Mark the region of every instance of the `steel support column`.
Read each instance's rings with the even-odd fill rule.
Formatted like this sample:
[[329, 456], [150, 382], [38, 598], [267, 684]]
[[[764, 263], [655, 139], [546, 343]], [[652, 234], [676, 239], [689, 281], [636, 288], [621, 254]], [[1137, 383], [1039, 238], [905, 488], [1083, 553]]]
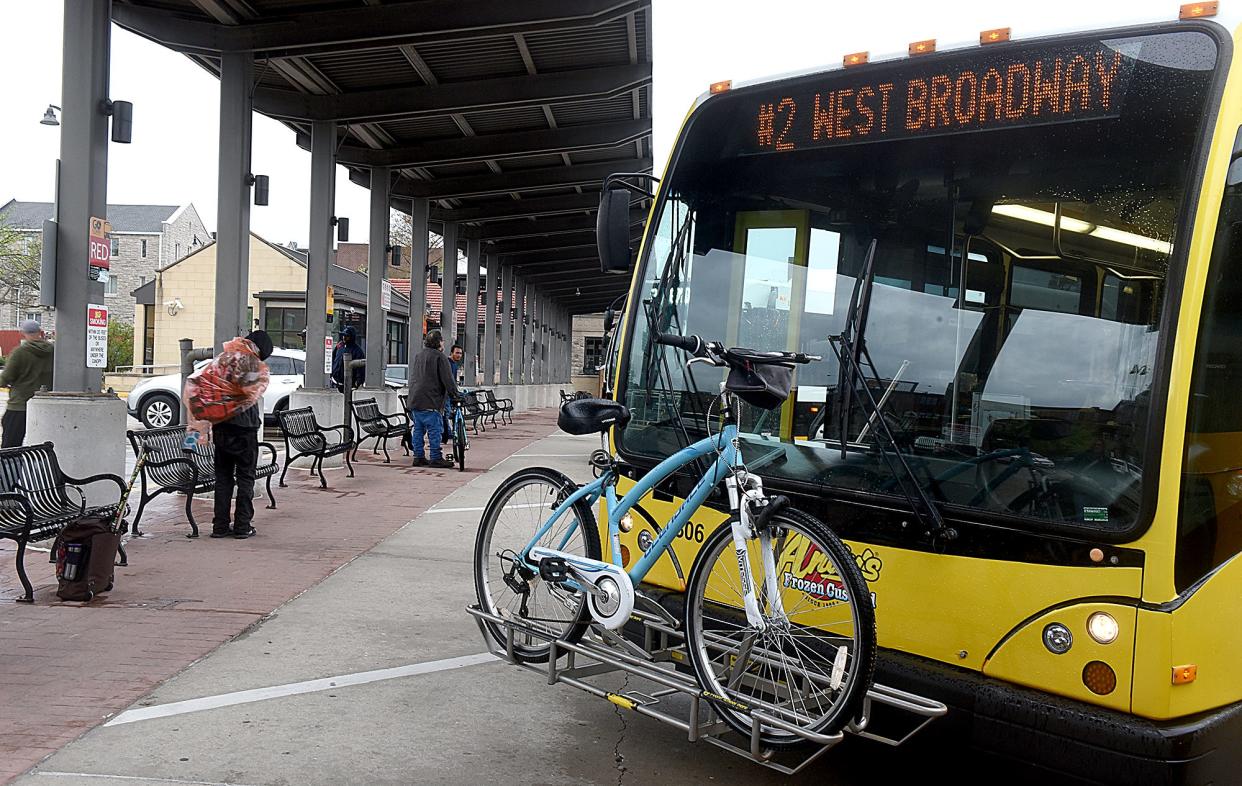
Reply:
[[371, 168], [370, 193], [367, 311], [365, 387], [377, 390], [382, 389], [384, 377], [383, 369], [386, 363], [387, 313], [382, 307], [382, 293], [386, 270], [388, 253], [390, 177], [388, 167]]
[[411, 225], [410, 256], [411, 270], [410, 303], [407, 349], [407, 364], [411, 361], [422, 344], [422, 337], [425, 332], [426, 302], [426, 287], [428, 275], [429, 217], [429, 201], [422, 198], [414, 198], [411, 204]]
[[525, 280], [519, 276], [515, 276], [514, 301], [514, 314], [512, 370], [514, 384], [526, 384], [529, 380], [527, 373], [530, 350], [527, 342], [529, 334], [526, 323], [529, 318], [526, 300], [528, 295], [528, 289]]
[[61, 178], [58, 187], [58, 213], [56, 271], [57, 345], [54, 360], [53, 389], [62, 392], [100, 392], [103, 370], [86, 368], [87, 303], [105, 304], [102, 283], [88, 281], [88, 242], [90, 217], [106, 217], [109, 121], [100, 107], [108, 100], [111, 16], [111, 0], [90, 0], [65, 2], [63, 28], [62, 85], [62, 125], [60, 131]]
[[253, 326], [246, 315], [250, 295], [249, 276], [250, 185], [247, 181], [251, 166], [251, 152], [253, 57], [249, 52], [229, 52], [221, 56], [218, 176], [218, 224], [216, 249], [215, 304], [213, 342], [217, 352], [221, 351], [225, 342], [237, 336], [249, 333]]
[[472, 387], [478, 384], [479, 357], [480, 351], [479, 338], [478, 314], [481, 256], [482, 256], [481, 243], [478, 239], [469, 239], [467, 243], [467, 272], [465, 301], [466, 309], [462, 344], [465, 351], [464, 362], [464, 376], [467, 386]]
[[307, 332], [305, 388], [312, 391], [327, 387], [328, 376], [325, 372], [325, 363], [331, 363], [330, 356], [325, 359], [325, 338], [329, 335], [326, 319], [326, 291], [333, 241], [333, 227], [331, 221], [334, 211], [336, 125], [330, 120], [312, 123], [312, 145], [308, 265], [306, 311]]
[[497, 304], [498, 281], [500, 274], [498, 258], [494, 256], [487, 256], [486, 275], [484, 291], [484, 301], [485, 305], [483, 325], [483, 362], [481, 368], [484, 386], [496, 385]]
[[[500, 268], [501, 303], [500, 301], [499, 365], [500, 371], [499, 384], [506, 385], [511, 384], [514, 378], [511, 366], [513, 354], [512, 349], [513, 344], [511, 334], [513, 322], [511, 315], [513, 306], [513, 268], [508, 265], [500, 266], [499, 260], [493, 256], [493, 263]], [[489, 274], [492, 269], [489, 265]]]
[[542, 298], [537, 294], [533, 286], [528, 288], [529, 306], [531, 313], [529, 321], [528, 352], [530, 356], [528, 378], [530, 384], [541, 384], [541, 361], [542, 357], [541, 344], [542, 321], [544, 317], [544, 303]]
[[456, 324], [455, 306], [456, 302], [457, 238], [457, 223], [446, 221], [443, 225], [443, 247], [441, 317], [441, 331], [444, 342], [444, 350], [446, 354], [455, 342]]

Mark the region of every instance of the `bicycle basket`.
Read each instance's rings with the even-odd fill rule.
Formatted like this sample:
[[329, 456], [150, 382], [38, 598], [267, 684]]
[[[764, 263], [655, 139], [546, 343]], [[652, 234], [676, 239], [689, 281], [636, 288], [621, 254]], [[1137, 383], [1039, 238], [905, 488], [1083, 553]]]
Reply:
[[725, 384], [727, 390], [737, 395], [745, 402], [761, 409], [770, 410], [776, 409], [789, 397], [792, 385], [793, 366], [785, 364], [756, 364], [747, 362], [743, 365], [731, 365]]

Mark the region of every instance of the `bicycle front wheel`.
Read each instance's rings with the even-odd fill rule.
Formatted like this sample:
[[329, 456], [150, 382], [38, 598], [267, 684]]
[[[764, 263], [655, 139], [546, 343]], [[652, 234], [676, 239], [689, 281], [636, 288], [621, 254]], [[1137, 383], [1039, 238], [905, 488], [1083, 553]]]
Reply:
[[464, 420], [458, 416], [454, 421], [453, 443], [454, 457], [459, 471], [464, 471], [465, 467], [465, 456], [467, 445], [467, 441]]
[[[503, 482], [489, 501], [479, 527], [475, 548], [475, 584], [480, 609], [511, 621], [525, 631], [514, 633], [515, 656], [524, 661], [547, 662], [550, 649], [548, 637], [576, 642], [587, 628], [584, 594], [562, 585], [543, 581], [536, 570], [519, 559], [520, 554], [557, 507], [578, 488], [566, 475], [550, 468], [536, 467], [519, 471]], [[593, 512], [585, 502], [578, 501], [560, 517], [533, 545], [597, 560], [601, 557], [599, 534]], [[488, 622], [485, 628], [501, 647], [506, 647], [507, 633], [502, 626]]]
[[[759, 537], [748, 537], [745, 556], [735, 550], [730, 519], [709, 536], [692, 570], [686, 595], [685, 628], [687, 648], [700, 685], [722, 719], [737, 732], [750, 736], [754, 709], [807, 732], [830, 735], [854, 718], [872, 680], [876, 645], [873, 602], [850, 550], [818, 519], [792, 508], [774, 514]], [[807, 740], [798, 734], [771, 724], [761, 725], [761, 740], [771, 748], [793, 748]], [[755, 593], [762, 624], [751, 624], [745, 610], [744, 589], [749, 583]], [[770, 548], [771, 563], [762, 551]], [[764, 565], [774, 565], [774, 576]]]

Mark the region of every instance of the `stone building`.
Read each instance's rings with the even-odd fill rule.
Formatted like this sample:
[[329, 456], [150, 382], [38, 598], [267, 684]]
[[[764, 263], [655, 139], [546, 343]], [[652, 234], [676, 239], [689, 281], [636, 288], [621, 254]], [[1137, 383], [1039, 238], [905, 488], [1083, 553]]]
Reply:
[[[111, 263], [109, 279], [105, 287], [105, 303], [108, 307], [110, 320], [127, 324], [135, 324], [135, 305], [131, 293], [154, 278], [156, 273], [212, 241], [212, 237], [192, 204], [180, 205], [108, 205], [106, 217], [111, 225]], [[41, 238], [43, 222], [53, 216], [53, 204], [49, 202], [26, 202], [11, 200], [0, 208], [0, 223], [18, 231], [26, 238], [25, 245], [33, 252]], [[49, 330], [55, 329], [54, 311], [48, 312], [37, 305], [37, 293], [8, 292], [0, 304], [0, 329], [12, 329], [23, 319], [37, 319]]]

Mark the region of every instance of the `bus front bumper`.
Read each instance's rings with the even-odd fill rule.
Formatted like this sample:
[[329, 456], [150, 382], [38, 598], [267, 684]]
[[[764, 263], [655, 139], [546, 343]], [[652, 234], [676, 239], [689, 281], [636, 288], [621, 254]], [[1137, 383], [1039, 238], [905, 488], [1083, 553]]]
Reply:
[[1006, 765], [999, 771], [1014, 768], [1040, 774], [1043, 782], [1059, 784], [1186, 784], [1197, 785], [1234, 783], [1242, 766], [1242, 702], [1194, 716], [1168, 721], [1151, 721], [1015, 685], [903, 653], [881, 651], [875, 680], [940, 701], [950, 708], [949, 716], [931, 727], [952, 736], [951, 742], [965, 743], [987, 757], [1001, 760]]

